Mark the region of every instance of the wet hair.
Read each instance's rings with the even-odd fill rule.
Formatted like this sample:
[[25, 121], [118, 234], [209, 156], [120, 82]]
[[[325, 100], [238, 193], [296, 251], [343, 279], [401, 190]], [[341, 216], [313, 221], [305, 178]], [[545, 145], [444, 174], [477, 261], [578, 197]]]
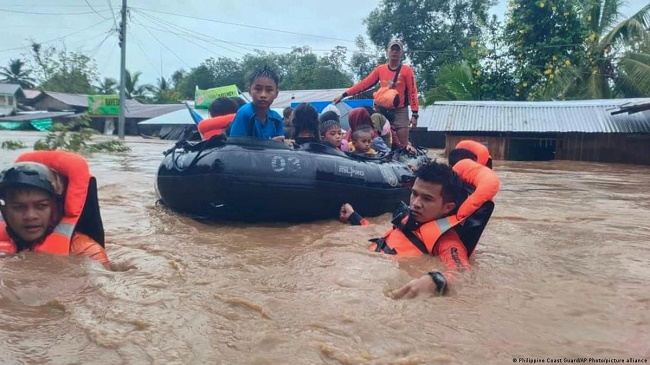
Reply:
[[319, 121], [322, 122], [330, 120], [334, 120], [340, 123], [340, 118], [338, 114], [336, 112], [332, 111], [328, 111], [323, 113], [319, 116]]
[[359, 138], [359, 135], [365, 133], [370, 134], [371, 138], [372, 138], [373, 133], [373, 129], [371, 127], [366, 125], [363, 125], [361, 126], [352, 132], [352, 140], [355, 141]]
[[263, 67], [256, 70], [250, 75], [249, 80], [249, 85], [253, 85], [253, 84], [257, 78], [264, 77], [268, 78], [274, 81], [276, 88], [278, 87], [279, 83], [279, 78], [276, 72], [268, 66], [264, 65]]
[[299, 136], [301, 132], [307, 131], [311, 131], [313, 134], [313, 136], [318, 138], [320, 136], [319, 131], [318, 113], [314, 106], [308, 103], [301, 103], [294, 111], [294, 116], [292, 121], [295, 128], [294, 135], [295, 137]]
[[466, 159], [470, 159], [476, 162], [477, 160], [477, 156], [469, 150], [460, 148], [456, 148], [456, 149], [451, 150], [448, 157], [449, 165], [453, 167], [455, 164], [462, 160]]
[[286, 107], [283, 111], [283, 117], [286, 118], [290, 117], [293, 110], [294, 109], [290, 107]]
[[238, 106], [238, 108], [240, 108], [248, 103], [243, 99], [242, 98], [237, 96], [238, 97], [230, 97]]
[[448, 165], [440, 163], [434, 160], [422, 165], [415, 173], [416, 178], [430, 183], [437, 184], [442, 186], [441, 193], [444, 203], [453, 202], [458, 206], [462, 201], [465, 196], [464, 184], [456, 173]]
[[220, 116], [231, 114], [235, 114], [238, 110], [240, 106], [233, 99], [229, 97], [221, 97], [214, 100], [210, 105], [208, 110], [211, 117], [215, 117]]
[[329, 119], [322, 122], [319, 122], [319, 131], [320, 135], [324, 135], [331, 129], [332, 129], [336, 128], [341, 129], [341, 125], [339, 121], [333, 119]]

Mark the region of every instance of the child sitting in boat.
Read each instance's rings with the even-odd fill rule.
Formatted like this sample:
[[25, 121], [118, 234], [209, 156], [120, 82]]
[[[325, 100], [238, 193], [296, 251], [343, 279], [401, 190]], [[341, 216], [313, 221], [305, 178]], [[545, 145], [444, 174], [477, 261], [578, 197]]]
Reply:
[[371, 147], [374, 132], [370, 126], [363, 125], [352, 132], [352, 140], [349, 144], [349, 151], [355, 154], [362, 155], [368, 157], [373, 157], [378, 153], [373, 149]]
[[203, 140], [207, 140], [216, 135], [225, 135], [228, 129], [233, 121], [240, 106], [231, 98], [225, 97], [221, 97], [216, 99], [210, 104], [209, 109], [210, 118], [201, 121], [197, 126]]
[[340, 122], [336, 120], [330, 119], [319, 123], [319, 130], [321, 137], [322, 142], [330, 145], [340, 151], [342, 150], [342, 131], [341, 127]]
[[318, 112], [310, 103], [300, 103], [293, 112], [293, 119], [292, 121], [295, 129], [294, 134], [294, 143], [298, 145], [310, 142], [320, 142], [318, 127]]
[[275, 71], [266, 66], [251, 74], [249, 92], [253, 101], [241, 107], [237, 112], [231, 127], [230, 136], [235, 137], [239, 137], [248, 136], [263, 139], [270, 139], [278, 141], [284, 141], [284, 125], [282, 117], [276, 112], [271, 109], [271, 105], [278, 95], [279, 92], [278, 87], [279, 78]]

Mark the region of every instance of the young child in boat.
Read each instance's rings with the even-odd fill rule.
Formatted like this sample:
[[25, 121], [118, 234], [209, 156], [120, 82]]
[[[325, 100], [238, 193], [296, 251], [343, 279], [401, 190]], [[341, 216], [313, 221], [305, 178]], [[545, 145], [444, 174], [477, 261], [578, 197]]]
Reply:
[[326, 143], [330, 144], [338, 150], [342, 151], [342, 131], [341, 126], [339, 121], [333, 119], [329, 119], [319, 123], [319, 132], [321, 136], [321, 140]]
[[349, 148], [350, 152], [368, 157], [372, 157], [376, 155], [376, 151], [373, 149], [371, 147], [374, 132], [370, 126], [363, 125], [355, 130], [352, 134], [352, 140], [349, 144]]
[[266, 66], [264, 67], [255, 71], [251, 76], [249, 80], [250, 84], [249, 92], [253, 101], [239, 108], [231, 125], [230, 136], [235, 137], [241, 137], [248, 136], [263, 139], [270, 139], [278, 141], [285, 141], [283, 117], [270, 108], [272, 104], [279, 92], [278, 88], [279, 78], [275, 71]]

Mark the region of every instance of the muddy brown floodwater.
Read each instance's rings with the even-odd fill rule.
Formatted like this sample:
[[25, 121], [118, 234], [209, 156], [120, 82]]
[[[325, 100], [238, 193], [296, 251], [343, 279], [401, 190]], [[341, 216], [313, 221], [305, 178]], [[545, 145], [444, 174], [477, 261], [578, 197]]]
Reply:
[[[650, 167], [573, 162], [496, 162], [495, 169], [503, 183], [494, 214], [472, 260], [473, 270], [449, 297], [422, 297], [411, 300], [391, 300], [387, 293], [421, 273], [440, 267], [437, 259], [424, 257], [396, 262], [366, 250], [366, 238], [382, 234], [389, 225], [389, 215], [373, 218], [369, 227], [346, 226], [335, 220], [296, 225], [202, 224], [155, 205], [154, 178], [162, 153], [172, 142], [126, 138], [132, 152], [119, 155], [95, 154], [89, 158], [92, 173], [98, 178], [100, 202], [113, 272], [84, 259], [31, 254], [0, 258], [0, 364], [507, 364], [516, 359], [629, 358], [650, 359]], [[21, 140], [31, 145], [42, 133], [1, 131], [0, 140]], [[0, 169], [11, 163], [23, 151], [0, 150]]]

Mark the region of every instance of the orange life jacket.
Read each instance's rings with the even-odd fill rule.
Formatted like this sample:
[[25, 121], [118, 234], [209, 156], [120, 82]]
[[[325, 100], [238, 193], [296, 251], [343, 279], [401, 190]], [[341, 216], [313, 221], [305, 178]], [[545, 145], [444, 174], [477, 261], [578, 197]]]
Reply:
[[487, 165], [492, 159], [489, 152], [488, 148], [484, 145], [476, 141], [470, 140], [462, 140], [457, 144], [455, 148], [459, 149], [460, 148], [468, 150], [477, 156], [477, 161], [480, 165], [491, 167]]
[[408, 217], [404, 218], [381, 238], [370, 240], [375, 242], [369, 247], [377, 252], [403, 256], [410, 256], [422, 254], [432, 254], [434, 246], [443, 234], [453, 228], [457, 231], [461, 240], [465, 246], [469, 256], [473, 251], [492, 213], [494, 206], [492, 200], [498, 191], [500, 184], [498, 177], [492, 170], [469, 159], [465, 159], [458, 162], [453, 169], [464, 182], [475, 187], [474, 191], [457, 209], [456, 214], [423, 224], [413, 230], [403, 229]]
[[227, 115], [219, 116], [203, 120], [198, 124], [198, 129], [201, 135], [203, 140], [209, 140], [212, 136], [224, 134], [229, 125], [234, 121], [235, 114], [229, 114]]
[[[51, 233], [45, 238], [43, 242], [34, 247], [31, 251], [60, 255], [69, 255], [71, 240], [85, 204], [91, 179], [89, 167], [85, 159], [76, 154], [63, 151], [35, 151], [24, 153], [15, 162], [35, 162], [43, 164], [68, 179], [64, 200], [64, 215]], [[17, 249], [15, 244], [6, 231], [6, 223], [0, 215], [0, 251], [11, 253], [15, 253]]]
[[433, 254], [434, 247], [440, 237], [446, 232], [454, 227], [461, 222], [454, 216], [450, 216], [441, 218], [437, 220], [425, 223], [411, 231], [402, 229], [408, 218], [406, 216], [398, 225], [387, 231], [383, 238], [370, 240], [374, 243], [369, 247], [376, 252], [382, 252], [387, 254], [403, 256], [414, 256], [422, 254]]

